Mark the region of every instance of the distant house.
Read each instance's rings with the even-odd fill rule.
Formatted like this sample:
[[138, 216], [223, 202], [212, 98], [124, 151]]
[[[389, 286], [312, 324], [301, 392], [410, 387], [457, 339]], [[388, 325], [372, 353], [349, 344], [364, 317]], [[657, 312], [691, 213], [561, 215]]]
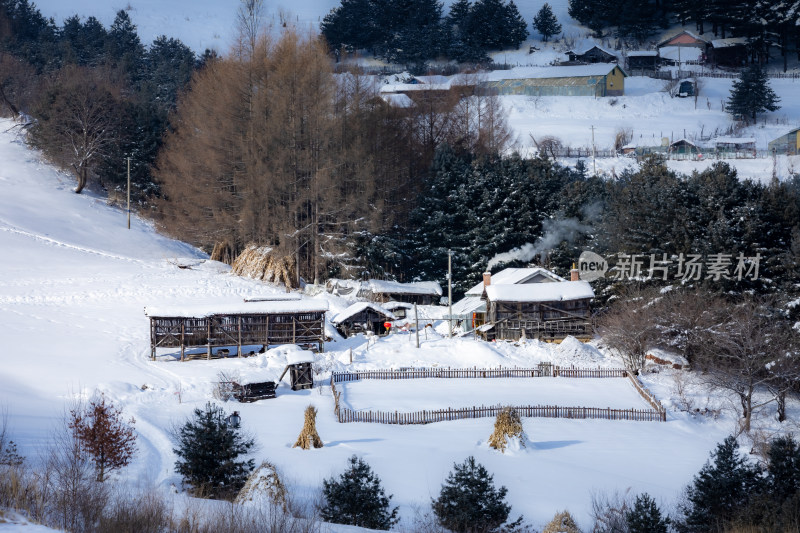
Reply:
[[756, 156], [756, 138], [728, 137], [718, 137], [712, 140], [717, 157], [724, 158], [752, 158]]
[[594, 296], [594, 292], [588, 282], [576, 280], [522, 285], [491, 285], [486, 288], [487, 314], [487, 324], [481, 329], [487, 338], [502, 340], [519, 340], [523, 338], [534, 338], [546, 341], [559, 342], [570, 335], [585, 341], [590, 339], [593, 333], [591, 319], [590, 303]]
[[394, 301], [410, 304], [430, 305], [438, 303], [442, 295], [442, 289], [438, 282], [414, 282], [406, 283], [384, 280], [369, 280], [365, 281], [336, 279], [332, 278], [326, 282], [326, 289], [329, 293], [351, 299], [356, 299], [382, 303]]
[[405, 302], [390, 301], [381, 304], [381, 307], [392, 313], [397, 319], [404, 319], [411, 316], [409, 312], [413, 309], [413, 305]]
[[568, 57], [570, 62], [585, 63], [614, 63], [618, 62], [618, 58], [616, 54], [600, 47], [595, 45], [589, 48], [580, 50], [571, 50], [567, 52]]
[[656, 50], [637, 50], [633, 51], [629, 51], [626, 56], [626, 66], [629, 71], [638, 70], [656, 70], [659, 65], [659, 52]]
[[698, 145], [686, 139], [680, 139], [670, 144], [669, 147], [668, 152], [672, 158], [681, 159], [702, 159], [702, 151]]
[[353, 334], [360, 333], [371, 332], [377, 334], [385, 334], [389, 331], [384, 325], [385, 322], [397, 319], [393, 314], [380, 306], [376, 304], [368, 302], [359, 302], [350, 306], [341, 312], [334, 316], [331, 322], [343, 337], [347, 337]]
[[768, 143], [768, 150], [772, 153], [790, 155], [796, 155], [800, 154], [800, 128], [796, 128]]
[[657, 45], [662, 64], [675, 64], [691, 62], [703, 62], [705, 59], [709, 41], [694, 34], [688, 31], [683, 31], [664, 40]]
[[484, 279], [466, 292], [464, 298], [452, 305], [452, 315], [445, 316], [453, 321], [454, 330], [460, 330], [464, 332], [470, 331], [486, 322], [486, 314], [487, 310], [485, 296], [485, 287], [492, 285], [522, 285], [540, 283], [562, 282], [564, 279], [543, 268], [536, 267], [532, 268], [507, 268], [493, 275], [489, 273], [484, 273]]
[[745, 65], [747, 60], [747, 39], [742, 36], [737, 38], [732, 38], [712, 40], [708, 49], [708, 58], [710, 63], [715, 66], [734, 67], [741, 67]]
[[488, 94], [542, 96], [590, 96], [599, 97], [624, 95], [624, 82], [627, 75], [618, 64], [598, 63], [589, 65], [542, 67], [517, 67], [509, 70], [493, 71], [487, 74], [485, 81], [479, 83], [477, 90]]

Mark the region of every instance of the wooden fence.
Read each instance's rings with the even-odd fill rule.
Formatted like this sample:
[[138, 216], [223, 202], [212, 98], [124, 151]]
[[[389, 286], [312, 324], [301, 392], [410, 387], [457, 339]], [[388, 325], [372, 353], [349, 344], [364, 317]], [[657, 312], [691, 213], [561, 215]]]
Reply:
[[340, 423], [359, 422], [406, 425], [411, 424], [425, 424], [444, 421], [489, 417], [495, 417], [504, 406], [486, 406], [403, 412], [357, 411], [339, 406], [340, 394], [336, 387], [336, 383], [350, 382], [365, 379], [383, 379], [466, 378], [471, 379], [482, 378], [517, 377], [521, 378], [542, 377], [591, 378], [629, 378], [635, 389], [653, 409], [620, 409], [585, 407], [539, 406], [514, 406], [520, 416], [543, 418], [592, 419], [643, 421], [666, 421], [666, 409], [639, 380], [625, 369], [614, 368], [608, 369], [566, 368], [550, 365], [544, 365], [539, 368], [456, 369], [388, 370], [345, 372], [332, 372], [330, 384], [334, 399], [334, 411]]

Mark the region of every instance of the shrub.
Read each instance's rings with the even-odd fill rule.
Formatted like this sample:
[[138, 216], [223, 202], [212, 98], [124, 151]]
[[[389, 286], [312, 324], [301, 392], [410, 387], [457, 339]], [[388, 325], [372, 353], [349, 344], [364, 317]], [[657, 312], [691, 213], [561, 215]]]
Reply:
[[626, 518], [629, 533], [667, 533], [669, 523], [669, 519], [662, 517], [660, 510], [653, 499], [646, 493], [637, 496], [632, 509], [627, 513]]
[[[463, 464], [456, 464], [442, 487], [439, 497], [432, 501], [433, 511], [442, 526], [456, 533], [473, 533], [498, 531], [507, 519], [511, 508], [504, 500], [507, 492], [505, 487], [495, 488], [492, 477], [484, 467], [475, 461], [471, 455]], [[521, 522], [519, 518], [511, 527]]]
[[342, 524], [352, 525], [374, 529], [389, 530], [397, 521], [397, 507], [390, 510], [389, 501], [392, 496], [386, 496], [379, 479], [373, 472], [368, 464], [354, 455], [349, 459], [350, 467], [337, 479], [323, 480], [323, 495], [326, 502], [320, 511], [321, 516], [325, 521]]
[[249, 474], [254, 468], [254, 460], [238, 460], [240, 456], [246, 454], [254, 445], [253, 439], [245, 438], [241, 433], [239, 427], [229, 423], [224, 411], [219, 407], [208, 402], [204, 410], [195, 409], [193, 419], [186, 422], [176, 433], [177, 448], [173, 450], [180, 458], [175, 464], [176, 472], [182, 475], [184, 482], [191, 486], [195, 494], [226, 498], [233, 497], [242, 488]]

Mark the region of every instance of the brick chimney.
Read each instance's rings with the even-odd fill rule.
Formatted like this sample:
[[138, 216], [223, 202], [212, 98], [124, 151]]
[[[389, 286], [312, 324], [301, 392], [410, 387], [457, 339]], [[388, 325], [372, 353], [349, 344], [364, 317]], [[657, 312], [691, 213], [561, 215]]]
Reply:
[[490, 285], [491, 285], [491, 273], [487, 271], [483, 273], [483, 280], [484, 288]]
[[570, 281], [578, 281], [580, 280], [579, 271], [576, 267], [575, 263], [573, 263], [572, 268], [570, 271]]

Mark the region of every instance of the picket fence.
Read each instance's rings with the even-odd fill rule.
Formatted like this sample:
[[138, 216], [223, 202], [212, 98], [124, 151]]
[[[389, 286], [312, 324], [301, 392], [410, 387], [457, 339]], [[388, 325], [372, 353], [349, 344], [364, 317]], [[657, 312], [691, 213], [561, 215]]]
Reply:
[[387, 370], [376, 370], [332, 373], [330, 383], [334, 399], [334, 411], [340, 423], [358, 422], [405, 425], [490, 417], [495, 417], [504, 406], [479, 406], [408, 412], [357, 411], [340, 406], [340, 393], [335, 384], [368, 379], [380, 379], [469, 378], [473, 379], [506, 377], [523, 378], [539, 377], [600, 378], [628, 377], [637, 392], [653, 409], [620, 409], [585, 407], [541, 406], [514, 406], [520, 416], [540, 418], [593, 419], [640, 421], [666, 421], [666, 410], [638, 378], [624, 369], [610, 369], [564, 368], [548, 365], [541, 368], [453, 369]]

